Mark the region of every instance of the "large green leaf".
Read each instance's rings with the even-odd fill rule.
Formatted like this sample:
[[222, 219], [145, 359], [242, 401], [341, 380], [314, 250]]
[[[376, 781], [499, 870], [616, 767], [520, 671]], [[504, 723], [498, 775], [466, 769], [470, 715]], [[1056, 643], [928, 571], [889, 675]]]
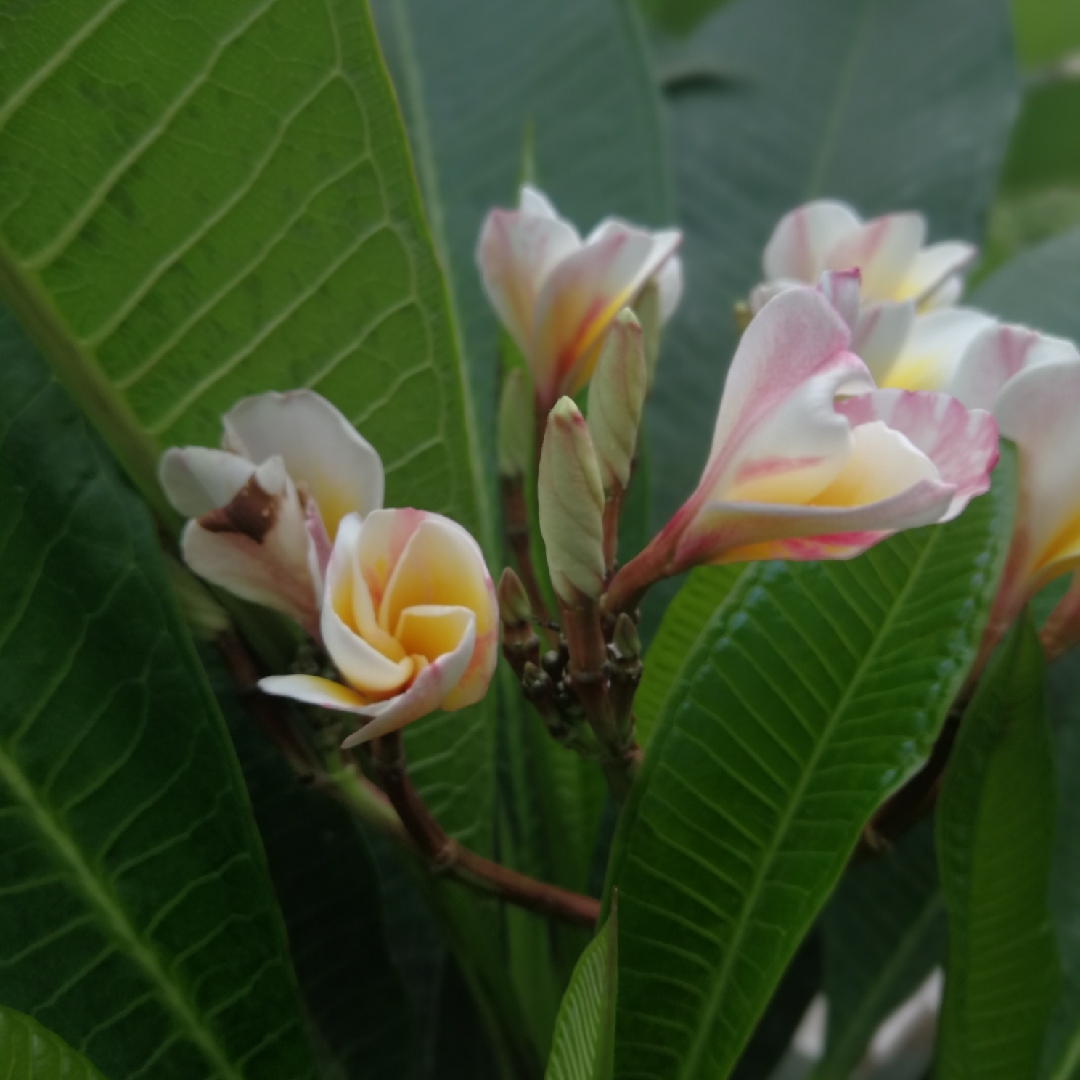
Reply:
[[102, 1075], [81, 1055], [72, 1050], [62, 1039], [26, 1015], [0, 1006], [0, 1062], [4, 1062], [6, 1080], [103, 1080]]
[[151, 522], [8, 315], [0, 320], [0, 493], [5, 507], [0, 538], [0, 1000], [48, 1025], [112, 1079], [185, 1080], [193, 1076], [290, 1080], [313, 1075], [282, 925], [229, 737], [171, 596]]
[[611, 1073], [611, 1040], [618, 990], [618, 935], [616, 910], [614, 905], [605, 924], [581, 956], [561, 1004], [544, 1080], [609, 1080]]
[[936, 837], [941, 879], [949, 916], [949, 946], [935, 1076], [941, 1079], [1015, 1080], [1036, 1075], [1047, 1021], [1059, 987], [1059, 965], [1050, 915], [1049, 888], [1056, 806], [1052, 741], [1045, 714], [1042, 651], [1031, 622], [1024, 618], [989, 667], [965, 716], [945, 776], [937, 810]]
[[1080, 1075], [1080, 701], [1075, 690], [1080, 683], [1080, 653], [1073, 649], [1049, 666], [1046, 679], [1047, 703], [1054, 734], [1058, 803], [1050, 899], [1063, 975], [1062, 992], [1048, 1027], [1040, 1075], [1048, 1080], [1073, 1080]]
[[849, 200], [864, 214], [915, 208], [927, 214], [933, 238], [978, 238], [1019, 96], [1005, 0], [733, 0], [684, 41], [661, 51], [659, 67], [668, 89], [687, 286], [683, 303], [667, 334], [649, 414], [653, 463], [656, 522], [665, 520], [694, 486], [707, 452], [724, 371], [737, 341], [730, 306], [745, 295], [761, 275], [761, 251], [778, 217], [804, 200], [825, 196]]
[[670, 692], [616, 838], [608, 882], [620, 891], [620, 977], [615, 1076], [694, 1080], [726, 1076], [788, 961], [844, 867], [866, 818], [923, 761], [975, 652], [1011, 527], [1012, 454], [998, 471], [994, 488], [951, 524], [902, 533], [851, 562], [810, 564], [760, 564], [747, 569], [708, 621]]
[[1035, 66], [1052, 62], [1080, 49], [1080, 8], [1071, 0], [1012, 0], [1011, 5], [1015, 28], [1018, 54], [1026, 65]]
[[847, 872], [823, 913], [825, 988], [828, 1001], [828, 1025], [825, 1052], [813, 1074], [814, 1080], [844, 1080], [852, 1074], [881, 1022], [919, 987], [934, 966], [944, 959], [946, 933], [945, 904], [939, 887], [933, 840], [933, 823], [927, 820], [901, 839], [894, 848]]
[[[154, 0], [54, 0], [7, 8], [0, 79], [0, 287], [150, 500], [157, 503], [156, 449], [171, 443], [218, 443], [220, 414], [242, 395], [309, 385], [334, 401], [379, 450], [387, 470], [387, 503], [447, 512], [489, 542], [465, 377], [455, 347], [447, 294], [423, 217], [402, 125], [366, 9], [359, 0], [196, 0], [180, 14]], [[492, 850], [494, 715], [486, 705], [410, 727], [406, 740], [414, 780], [450, 832], [483, 851]]]

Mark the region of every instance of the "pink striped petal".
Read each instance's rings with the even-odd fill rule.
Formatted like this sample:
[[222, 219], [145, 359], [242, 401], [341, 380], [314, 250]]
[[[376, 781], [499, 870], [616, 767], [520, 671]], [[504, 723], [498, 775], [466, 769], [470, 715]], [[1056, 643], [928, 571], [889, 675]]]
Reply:
[[847, 270], [859, 264], [853, 263], [843, 266], [825, 266], [826, 254], [846, 236], [859, 228], [861, 223], [857, 214], [846, 204], [828, 200], [820, 200], [803, 205], [785, 215], [776, 226], [765, 248], [763, 261], [765, 277], [770, 280], [783, 279], [810, 284], [815, 283], [823, 269]]
[[836, 410], [857, 429], [860, 425], [881, 422], [891, 429], [901, 433], [934, 464], [943, 482], [954, 489], [949, 505], [940, 520], [949, 520], [959, 514], [971, 499], [989, 489], [989, 476], [998, 459], [998, 427], [990, 414], [978, 409], [970, 411], [949, 395], [936, 393], [892, 390], [878, 390], [836, 402]]
[[818, 289], [829, 301], [843, 320], [850, 331], [854, 332], [859, 319], [860, 309], [861, 275], [858, 269], [839, 271], [826, 271], [819, 278]]
[[964, 352], [948, 391], [970, 408], [992, 409], [999, 393], [1011, 378], [1025, 368], [1058, 361], [1080, 360], [1080, 354], [1072, 342], [1047, 336], [1021, 326], [1007, 325], [994, 325], [986, 328], [973, 339]]
[[837, 270], [857, 268], [861, 271], [863, 296], [868, 300], [900, 300], [908, 298], [900, 294], [901, 286], [925, 239], [926, 225], [922, 215], [911, 213], [899, 213], [876, 218], [847, 233], [835, 242], [826, 252], [822, 269]]

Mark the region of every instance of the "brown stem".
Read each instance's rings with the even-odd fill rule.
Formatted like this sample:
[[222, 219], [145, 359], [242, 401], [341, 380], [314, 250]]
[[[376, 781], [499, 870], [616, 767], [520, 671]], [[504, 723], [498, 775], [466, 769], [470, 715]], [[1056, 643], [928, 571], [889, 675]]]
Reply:
[[491, 893], [506, 901], [544, 915], [554, 916], [587, 927], [593, 927], [599, 915], [600, 903], [592, 898], [564, 890], [521, 874], [486, 859], [463, 847], [445, 833], [430, 813], [408, 778], [400, 733], [395, 732], [375, 739], [373, 745], [377, 781], [396, 810], [409, 835], [434, 870]]
[[615, 567], [618, 552], [619, 522], [625, 491], [621, 484], [616, 480], [611, 492], [606, 498], [603, 513], [603, 553], [606, 576], [610, 577]]
[[517, 571], [534, 612], [546, 628], [551, 619], [533, 564], [530, 546], [530, 533], [523, 478], [519, 476], [513, 478], [503, 477], [500, 482], [504, 535], [512, 553]]

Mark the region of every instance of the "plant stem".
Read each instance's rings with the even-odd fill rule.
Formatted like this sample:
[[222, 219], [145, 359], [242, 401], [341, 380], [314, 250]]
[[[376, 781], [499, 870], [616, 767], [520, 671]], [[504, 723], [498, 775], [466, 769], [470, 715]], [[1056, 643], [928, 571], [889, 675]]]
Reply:
[[527, 506], [523, 478], [519, 476], [512, 478], [503, 477], [500, 482], [504, 535], [513, 556], [518, 573], [534, 612], [546, 629], [551, 619], [532, 560]]
[[375, 739], [373, 743], [375, 773], [379, 785], [395, 809], [410, 837], [435, 872], [446, 874], [516, 905], [541, 914], [553, 916], [590, 928], [594, 926], [599, 914], [600, 904], [597, 900], [550, 885], [499, 865], [463, 847], [446, 834], [431, 814], [408, 778], [400, 732], [395, 732]]

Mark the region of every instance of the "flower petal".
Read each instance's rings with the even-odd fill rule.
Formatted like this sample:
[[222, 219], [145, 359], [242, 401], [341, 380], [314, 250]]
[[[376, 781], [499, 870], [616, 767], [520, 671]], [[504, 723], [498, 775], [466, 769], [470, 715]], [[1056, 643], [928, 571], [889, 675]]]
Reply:
[[225, 451], [192, 446], [184, 448], [170, 448], [162, 454], [159, 464], [159, 481], [171, 505], [182, 515], [190, 518], [199, 517], [230, 502], [255, 471], [255, 465], [244, 458]]
[[521, 190], [519, 209], [514, 211], [492, 210], [485, 219], [478, 243], [476, 256], [487, 295], [501, 321], [526, 357], [530, 354], [536, 304], [542, 285], [555, 266], [581, 247], [581, 240], [575, 228], [557, 215], [548, 200], [536, 189], [526, 185]]
[[676, 229], [652, 233], [609, 220], [601, 225], [583, 248], [562, 260], [545, 280], [536, 303], [533, 321], [532, 349], [526, 352], [538, 396], [550, 406], [563, 393], [573, 394], [587, 382], [598, 354], [600, 339], [619, 310], [628, 304], [648, 279], [672, 256], [682, 237]]
[[978, 334], [965, 350], [948, 391], [970, 408], [992, 409], [998, 395], [1007, 382], [1022, 369], [1056, 361], [1080, 360], [1080, 353], [1072, 342], [1044, 335], [1021, 326], [1005, 325], [991, 325]]
[[273, 695], [287, 697], [308, 704], [354, 713], [370, 704], [364, 697], [348, 687], [321, 677], [309, 675], [287, 675], [283, 676], [270, 676], [260, 679], [258, 685], [263, 692]]
[[350, 511], [364, 515], [382, 506], [385, 478], [379, 455], [332, 404], [312, 391], [298, 390], [282, 394], [268, 393], [244, 399], [231, 409], [223, 419], [227, 446], [258, 464], [275, 455], [280, 455], [293, 482], [316, 499], [329, 537], [334, 537], [341, 518]]
[[[843, 452], [848, 445], [847, 424], [831, 417], [831, 397], [843, 387], [866, 390], [874, 386], [864, 364], [848, 350], [849, 329], [828, 301], [815, 289], [797, 286], [774, 297], [752, 321], [741, 339], [727, 377], [702, 486], [715, 496], [730, 483], [747, 479], [749, 470], [739, 465], [776, 457], [793, 459], [826, 457]], [[812, 409], [812, 420], [789, 439], [782, 429], [802, 406]], [[780, 411], [791, 398], [792, 405]]]
[[999, 395], [995, 409], [1002, 436], [1013, 440], [1019, 449], [1021, 498], [1017, 533], [1022, 532], [1026, 554], [1020, 573], [1035, 580], [1035, 587], [1073, 567], [1080, 550], [1080, 361], [1048, 362], [1023, 370], [1010, 380]]
[[964, 308], [948, 308], [916, 316], [911, 331], [898, 357], [879, 383], [884, 388], [912, 390], [944, 390], [948, 388], [958, 368], [965, 351], [977, 335], [996, 322], [992, 317], [981, 312]]
[[843, 236], [826, 251], [822, 269], [841, 270], [857, 268], [861, 271], [863, 296], [868, 300], [902, 300], [901, 287], [925, 239], [926, 225], [922, 215], [914, 213], [900, 213], [882, 216], [865, 223]]
[[909, 336], [916, 316], [914, 304], [910, 301], [896, 302], [883, 301], [862, 306], [852, 337], [851, 350], [865, 362], [877, 383], [882, 382], [900, 354]]
[[397, 730], [439, 708], [455, 709], [469, 702], [452, 703], [454, 689], [460, 685], [475, 651], [476, 639], [474, 626], [469, 626], [454, 651], [445, 654], [423, 668], [409, 687], [402, 693], [385, 701], [368, 705], [357, 711], [371, 718], [365, 726], [342, 742], [343, 749], [354, 746], [381, 735]]
[[934, 464], [943, 482], [954, 489], [952, 500], [941, 520], [949, 520], [959, 514], [971, 499], [989, 489], [991, 472], [998, 459], [998, 430], [993, 417], [981, 410], [968, 410], [951, 396], [939, 393], [880, 390], [838, 402], [836, 407], [858, 431], [861, 425], [879, 422], [900, 433]]
[[962, 287], [963, 281], [961, 274], [975, 259], [979, 250], [971, 244], [958, 241], [950, 241], [927, 246], [918, 252], [898, 290], [897, 299], [911, 299], [922, 307], [935, 308], [951, 304], [956, 297], [951, 283], [955, 281]]
[[861, 274], [857, 269], [840, 271], [825, 271], [819, 278], [818, 289], [829, 301], [853, 333], [858, 321], [860, 308]]
[[[783, 217], [777, 225], [765, 248], [763, 261], [765, 278], [769, 280], [788, 279], [809, 284], [815, 283], [824, 266], [826, 253], [846, 236], [860, 227], [860, 219], [851, 207], [837, 201], [819, 200], [800, 206]], [[831, 269], [851, 269], [857, 263]]]
[[672, 254], [662, 265], [655, 275], [659, 296], [659, 318], [661, 326], [670, 319], [677, 308], [682, 296], [684, 285], [682, 262], [678, 255]]

